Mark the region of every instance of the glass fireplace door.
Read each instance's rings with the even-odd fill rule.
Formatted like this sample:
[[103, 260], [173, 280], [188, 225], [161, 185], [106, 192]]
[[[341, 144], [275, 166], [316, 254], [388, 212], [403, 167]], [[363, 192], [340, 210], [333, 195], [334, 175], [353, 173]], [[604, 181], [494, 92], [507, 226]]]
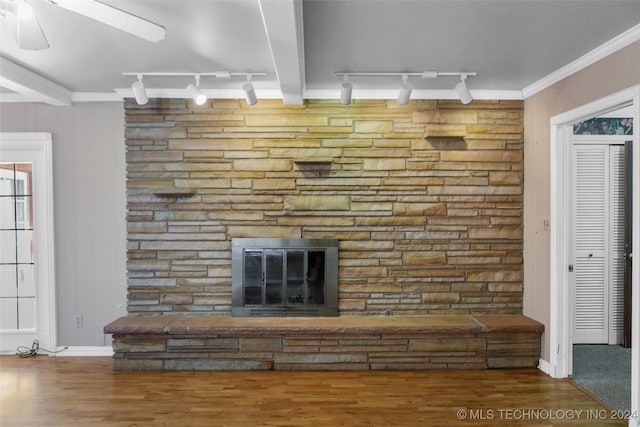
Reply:
[[232, 314], [244, 316], [293, 315], [337, 315], [337, 242], [321, 240], [320, 243], [330, 243], [334, 246], [316, 247], [309, 244], [317, 241], [304, 239], [233, 239], [232, 268]]
[[244, 271], [243, 275], [244, 305], [284, 306], [293, 305], [324, 305], [324, 272], [325, 268], [324, 259], [324, 251], [314, 251], [270, 249], [262, 250], [247, 249], [244, 253]]
[[305, 251], [287, 251], [287, 305], [302, 305], [307, 303], [307, 295], [305, 283]]
[[262, 250], [246, 250], [244, 253], [244, 281], [243, 285], [244, 291], [244, 304], [249, 305], [261, 305], [263, 301], [262, 283], [263, 277], [263, 255]]
[[265, 297], [264, 305], [282, 305], [285, 283], [285, 279], [283, 270], [284, 264], [283, 250], [265, 250], [265, 257], [266, 259], [264, 277]]
[[308, 251], [308, 267], [307, 280], [309, 297], [308, 298], [308, 303], [311, 304], [323, 305], [325, 302], [325, 258], [326, 253], [323, 251]]

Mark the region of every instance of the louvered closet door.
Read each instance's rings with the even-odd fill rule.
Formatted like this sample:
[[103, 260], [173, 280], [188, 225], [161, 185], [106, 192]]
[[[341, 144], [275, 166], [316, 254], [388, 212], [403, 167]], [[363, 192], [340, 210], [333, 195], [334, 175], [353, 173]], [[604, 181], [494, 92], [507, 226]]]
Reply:
[[584, 343], [605, 344], [618, 342], [618, 331], [622, 329], [623, 238], [624, 152], [621, 146], [604, 145], [573, 145], [573, 201], [574, 211], [573, 215], [574, 263], [575, 264], [573, 293], [575, 305], [574, 343]]
[[574, 219], [575, 263], [574, 275], [575, 281], [574, 289], [575, 315], [574, 343], [604, 343], [608, 341], [608, 324], [606, 316], [606, 307], [608, 296], [605, 290], [608, 277], [605, 259], [605, 249], [607, 245], [607, 226], [608, 222], [606, 204], [608, 177], [608, 146], [574, 145], [573, 165], [574, 181]]
[[610, 186], [611, 190], [609, 200], [610, 219], [609, 224], [610, 246], [611, 250], [610, 254], [609, 311], [609, 344], [619, 344], [623, 343], [624, 319], [624, 274], [625, 230], [624, 226], [625, 212], [624, 196], [625, 192], [625, 150], [623, 145], [611, 145], [609, 151], [610, 157], [609, 161], [610, 167]]

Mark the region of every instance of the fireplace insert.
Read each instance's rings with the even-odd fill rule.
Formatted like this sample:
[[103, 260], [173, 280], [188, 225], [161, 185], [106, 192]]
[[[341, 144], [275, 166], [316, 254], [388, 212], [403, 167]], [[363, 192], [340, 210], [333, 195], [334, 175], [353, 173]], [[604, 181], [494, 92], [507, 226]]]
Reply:
[[338, 263], [338, 241], [334, 239], [280, 239], [258, 238], [233, 238], [232, 243], [232, 316], [338, 316], [338, 281], [337, 277]]

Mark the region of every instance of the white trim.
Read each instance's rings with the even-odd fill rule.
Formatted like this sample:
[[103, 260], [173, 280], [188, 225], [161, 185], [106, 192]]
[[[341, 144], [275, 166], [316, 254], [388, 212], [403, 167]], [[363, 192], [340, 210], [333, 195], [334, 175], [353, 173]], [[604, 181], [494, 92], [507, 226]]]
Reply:
[[640, 23], [603, 44], [570, 63], [546, 76], [522, 89], [522, 92], [525, 99], [549, 87], [563, 79], [593, 64], [603, 58], [639, 40], [640, 40]]
[[110, 357], [114, 354], [113, 350], [111, 346], [68, 346], [64, 347], [57, 347], [56, 349], [57, 353], [50, 354], [51, 356], [60, 357], [84, 357], [88, 356], [93, 357]]
[[[133, 90], [129, 87], [114, 89], [114, 92], [73, 92], [71, 102], [121, 102], [126, 98], [134, 98]], [[523, 100], [523, 93], [518, 90], [472, 90], [471, 94], [475, 100]], [[397, 89], [354, 89], [352, 99], [397, 99], [398, 93]], [[459, 99], [454, 90], [414, 90], [410, 99], [419, 100], [454, 100]], [[185, 88], [147, 88], [146, 92], [149, 98], [161, 98], [180, 99], [191, 98]], [[245, 92], [239, 87], [230, 89], [213, 89], [200, 88], [209, 99], [245, 99]], [[272, 82], [255, 82], [257, 99], [283, 99], [282, 91]], [[303, 91], [303, 99], [335, 99], [336, 101], [340, 99], [340, 92], [337, 85], [335, 89], [307, 89]], [[31, 97], [17, 93], [1, 93], [0, 102], [38, 102]]]
[[539, 359], [538, 368], [540, 370], [544, 373], [552, 377], [555, 377], [555, 367], [550, 364], [546, 361], [542, 359]]
[[[85, 93], [82, 97], [74, 95], [74, 102], [107, 101], [121, 100], [125, 98], [134, 98], [133, 91], [129, 88], [116, 88], [114, 94]], [[506, 91], [475, 90], [470, 92], [475, 100], [523, 100], [522, 93], [516, 90]], [[396, 89], [385, 90], [373, 89], [354, 89], [352, 99], [397, 99], [398, 93]], [[410, 99], [436, 100], [445, 99], [455, 100], [459, 98], [453, 90], [414, 90]], [[146, 90], [148, 98], [169, 98], [182, 99], [190, 97], [185, 89], [167, 88], [150, 88]], [[245, 93], [239, 88], [237, 89], [201, 89], [209, 99], [244, 99]], [[303, 91], [303, 99], [335, 99], [337, 102], [340, 98], [340, 91], [336, 85], [336, 89], [315, 89]], [[257, 99], [282, 99], [282, 93], [279, 89], [271, 88], [260, 89], [256, 88]]]
[[3, 103], [8, 102], [6, 103], [12, 102], [10, 103], [19, 102], [36, 102], [31, 98], [22, 94], [17, 93], [13, 92], [4, 92], [0, 93], [0, 102]]
[[[572, 135], [571, 138], [574, 145], [607, 145], [611, 146], [616, 145], [624, 145], [626, 141], [629, 141], [630, 135], [617, 134], [611, 135], [600, 135], [583, 134], [579, 135]], [[634, 114], [630, 113], [629, 115], [630, 117]], [[599, 113], [597, 117], [600, 117]]]
[[113, 93], [89, 92], [74, 92], [72, 96], [72, 102], [76, 103], [77, 102], [120, 102], [124, 99], [122, 96], [114, 92]]
[[[554, 165], [567, 165], [569, 158], [570, 145], [560, 143], [564, 138], [565, 127], [556, 127], [552, 126], [550, 140], [550, 225], [550, 287], [551, 303], [549, 337], [550, 347], [549, 364], [553, 366], [552, 377], [557, 378], [563, 378], [568, 376], [570, 372], [569, 347], [571, 329], [570, 312], [564, 308], [569, 307], [569, 280], [568, 273], [565, 268], [569, 263], [569, 254], [567, 250], [569, 235], [569, 224], [563, 213], [568, 212], [567, 207], [570, 181], [568, 177], [571, 168], [554, 167]], [[564, 282], [568, 286], [560, 286]], [[564, 170], [564, 175], [560, 172]]]
[[[631, 356], [632, 360], [631, 369], [631, 413], [635, 414], [635, 418], [629, 420], [629, 426], [638, 426], [639, 422], [640, 404], [640, 331], [638, 325], [640, 325], [640, 292], [637, 292], [640, 279], [640, 263], [635, 261], [632, 265], [632, 288], [636, 290], [632, 295], [632, 347]], [[640, 121], [640, 85], [635, 87], [635, 94], [633, 98], [634, 110], [633, 120], [635, 125], [633, 142], [634, 146], [632, 155], [633, 159], [633, 172], [632, 181], [633, 193], [637, 195], [640, 188], [640, 132], [638, 128]], [[633, 218], [632, 223], [632, 253], [640, 254], [640, 197], [634, 197], [632, 203]]]
[[603, 98], [581, 106], [567, 112], [556, 115], [550, 119], [551, 126], [558, 125], [572, 124], [582, 120], [592, 118], [596, 114], [600, 112], [607, 112], [618, 109], [623, 106], [630, 103], [633, 98], [638, 91], [636, 87], [617, 92]]
[[[71, 96], [71, 103], [82, 102], [122, 102], [123, 96], [117, 93], [103, 92], [74, 92]], [[35, 99], [26, 95], [14, 92], [8, 93], [0, 93], [0, 103], [28, 103], [39, 102], [42, 100]], [[132, 91], [129, 97], [133, 97]]]
[[[633, 115], [634, 123], [640, 123], [640, 86], [635, 86], [586, 105], [574, 109], [551, 118], [550, 149], [551, 238], [550, 257], [550, 322], [548, 330], [550, 345], [549, 361], [541, 361], [540, 366], [549, 371], [551, 376], [558, 378], [564, 378], [571, 374], [572, 341], [571, 336], [571, 320], [569, 311], [569, 283], [567, 270], [569, 243], [567, 231], [569, 227], [567, 215], [567, 187], [570, 183], [567, 152], [571, 138], [570, 125], [585, 118], [592, 117], [603, 111], [609, 111], [622, 105], [632, 103], [634, 111]], [[632, 331], [631, 370], [631, 412], [637, 414], [640, 410], [640, 328], [633, 327]], [[640, 188], [640, 132], [636, 129], [633, 136], [633, 176], [634, 194], [638, 194], [637, 188]], [[640, 254], [640, 197], [633, 197], [633, 253]], [[640, 292], [634, 292], [632, 296], [632, 325], [640, 325]], [[640, 263], [632, 263], [632, 287], [637, 290], [640, 281]], [[629, 426], [638, 426], [638, 419], [629, 419]]]

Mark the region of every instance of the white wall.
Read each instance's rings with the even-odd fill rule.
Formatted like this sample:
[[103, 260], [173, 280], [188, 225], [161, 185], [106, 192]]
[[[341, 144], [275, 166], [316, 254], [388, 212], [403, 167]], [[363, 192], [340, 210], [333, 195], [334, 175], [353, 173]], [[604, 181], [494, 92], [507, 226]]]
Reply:
[[[110, 340], [102, 334], [103, 326], [126, 313], [126, 210], [124, 118], [123, 102], [111, 103], [81, 103], [68, 107], [55, 107], [33, 103], [0, 103], [0, 132], [49, 132], [53, 134], [54, 213], [56, 287], [57, 301], [58, 345], [81, 346], [111, 345]], [[75, 315], [83, 315], [83, 327], [75, 327]]]

